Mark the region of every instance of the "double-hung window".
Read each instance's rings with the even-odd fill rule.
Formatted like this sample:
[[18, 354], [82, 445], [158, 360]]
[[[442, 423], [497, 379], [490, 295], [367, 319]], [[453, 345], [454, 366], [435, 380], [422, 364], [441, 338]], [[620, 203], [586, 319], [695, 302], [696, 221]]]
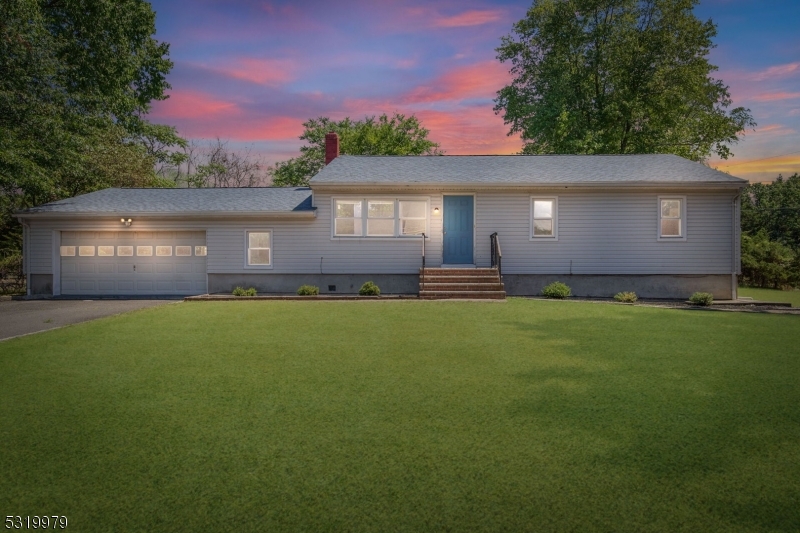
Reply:
[[367, 212], [367, 236], [394, 236], [395, 232], [394, 225], [395, 220], [394, 213], [394, 209], [395, 205], [394, 201], [376, 200], [377, 201], [369, 200], [367, 202], [368, 207]]
[[530, 235], [531, 239], [557, 239], [557, 198], [553, 197], [531, 197], [531, 222]]
[[362, 200], [336, 200], [335, 205], [335, 235], [340, 236], [361, 236], [363, 228], [362, 213]]
[[333, 207], [333, 237], [394, 237], [419, 236], [427, 231], [428, 217], [428, 204], [427, 200], [405, 199], [369, 198], [365, 199], [335, 199]]
[[686, 230], [685, 207], [686, 201], [685, 197], [659, 197], [659, 223], [658, 234], [659, 240], [683, 240], [686, 236]]
[[426, 232], [427, 218], [427, 203], [424, 201], [415, 201], [399, 200], [399, 208], [400, 226], [399, 231], [400, 235], [420, 235]]
[[247, 267], [267, 267], [271, 266], [271, 231], [246, 231], [247, 253]]

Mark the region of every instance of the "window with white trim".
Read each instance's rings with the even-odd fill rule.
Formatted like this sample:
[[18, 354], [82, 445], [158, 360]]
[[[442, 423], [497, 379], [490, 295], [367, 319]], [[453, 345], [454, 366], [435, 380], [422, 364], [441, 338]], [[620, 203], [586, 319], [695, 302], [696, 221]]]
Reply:
[[76, 254], [76, 246], [60, 246], [60, 256], [64, 257], [68, 257], [75, 256]]
[[367, 236], [394, 236], [395, 232], [394, 225], [394, 201], [376, 200], [367, 200]]
[[207, 256], [207, 246], [195, 246], [195, 256]]
[[358, 200], [335, 200], [335, 225], [334, 230], [336, 236], [361, 236], [363, 227], [362, 216], [362, 201]]
[[685, 197], [659, 197], [659, 239], [681, 239], [685, 238]]
[[557, 239], [557, 198], [553, 197], [531, 197], [531, 222], [530, 235], [532, 239]]
[[399, 231], [400, 235], [420, 235], [426, 232], [427, 220], [427, 202], [423, 201], [405, 200], [399, 200], [399, 207], [400, 226]]
[[271, 265], [271, 232], [267, 231], [247, 231], [247, 266], [263, 267]]
[[401, 199], [369, 198], [365, 199], [333, 199], [333, 237], [402, 237], [417, 236], [427, 232], [428, 220], [428, 201], [419, 199]]

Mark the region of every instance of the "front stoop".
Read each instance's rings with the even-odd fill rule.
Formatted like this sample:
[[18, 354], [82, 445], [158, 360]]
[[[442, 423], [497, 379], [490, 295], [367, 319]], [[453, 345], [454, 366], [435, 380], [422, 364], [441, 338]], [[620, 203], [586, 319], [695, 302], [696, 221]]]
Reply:
[[426, 268], [420, 270], [420, 288], [419, 297], [423, 299], [506, 299], [506, 294], [497, 269], [489, 268]]

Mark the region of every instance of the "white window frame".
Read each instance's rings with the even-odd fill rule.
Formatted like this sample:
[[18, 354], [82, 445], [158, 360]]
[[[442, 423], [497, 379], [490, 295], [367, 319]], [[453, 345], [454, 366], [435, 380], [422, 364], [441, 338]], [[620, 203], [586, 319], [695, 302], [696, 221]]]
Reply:
[[[398, 236], [398, 211], [399, 207], [397, 199], [393, 198], [373, 197], [363, 198], [362, 211], [362, 236], [376, 238], [392, 238]], [[378, 203], [393, 203], [393, 216], [391, 219], [387, 217], [376, 217], [371, 220], [392, 220], [392, 233], [390, 234], [369, 235], [369, 202]]]
[[[543, 241], [547, 242], [558, 241], [558, 226], [559, 204], [559, 196], [552, 196], [531, 195], [529, 201], [529, 241]], [[547, 236], [534, 236], [534, 201], [541, 200], [553, 201], [553, 215], [552, 219], [553, 223], [553, 235]]]
[[[678, 195], [660, 195], [657, 197], [656, 226], [657, 242], [683, 242], [687, 240], [687, 197]], [[662, 200], [679, 200], [681, 203], [681, 214], [679, 220], [680, 220], [681, 236], [662, 236], [661, 231], [661, 220], [662, 222], [661, 206]]]
[[[331, 197], [331, 228], [330, 232], [332, 240], [348, 239], [377, 240], [420, 239], [420, 235], [400, 235], [400, 201], [410, 201], [423, 202], [425, 206], [425, 230], [426, 240], [430, 238], [430, 197], [408, 196], [389, 197], [376, 195], [361, 197], [343, 196]], [[394, 228], [393, 235], [377, 235], [371, 236], [367, 234], [368, 224], [368, 205], [370, 201], [375, 202], [394, 202]], [[336, 201], [361, 202], [362, 215], [361, 219], [362, 235], [342, 235], [336, 234]]]
[[[244, 268], [250, 270], [268, 270], [274, 268], [274, 234], [272, 228], [249, 228], [244, 230], [244, 259], [243, 257]], [[253, 265], [249, 264], [249, 237], [250, 233], [269, 233], [270, 249], [269, 247], [270, 255], [270, 263], [267, 265]]]
[[[430, 238], [429, 222], [430, 220], [430, 204], [428, 199], [408, 198], [396, 198], [396, 226], [397, 236], [400, 238], [419, 238], [419, 235], [409, 234], [402, 234], [402, 222], [404, 219], [402, 216], [400, 204], [402, 202], [420, 202], [425, 204], [425, 215], [424, 219], [425, 223], [425, 228], [424, 232], [427, 238]], [[406, 220], [423, 220], [423, 218], [413, 217], [405, 217]]]

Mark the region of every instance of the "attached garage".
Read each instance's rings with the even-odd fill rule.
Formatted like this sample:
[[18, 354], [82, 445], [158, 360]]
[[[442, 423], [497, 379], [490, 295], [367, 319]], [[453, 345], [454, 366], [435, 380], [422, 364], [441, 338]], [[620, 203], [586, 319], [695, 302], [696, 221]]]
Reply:
[[[313, 245], [295, 237], [306, 235], [316, 217], [310, 189], [303, 187], [221, 188], [178, 188], [106, 189], [30, 208], [16, 213], [23, 226], [23, 260], [29, 295], [74, 298], [188, 296], [208, 293], [210, 284], [225, 282], [229, 287], [215, 290], [228, 293], [238, 284], [247, 284], [254, 274], [270, 277], [276, 273], [272, 232], [284, 227], [289, 266], [281, 274], [292, 273], [298, 264], [307, 270], [319, 268], [320, 262]], [[297, 249], [306, 250], [300, 257], [292, 254]]]
[[101, 232], [79, 231], [61, 231], [60, 254], [60, 283], [62, 295], [108, 295], [131, 296], [182, 295], [202, 294], [207, 292], [206, 259], [206, 235], [204, 231], [111, 231]]

